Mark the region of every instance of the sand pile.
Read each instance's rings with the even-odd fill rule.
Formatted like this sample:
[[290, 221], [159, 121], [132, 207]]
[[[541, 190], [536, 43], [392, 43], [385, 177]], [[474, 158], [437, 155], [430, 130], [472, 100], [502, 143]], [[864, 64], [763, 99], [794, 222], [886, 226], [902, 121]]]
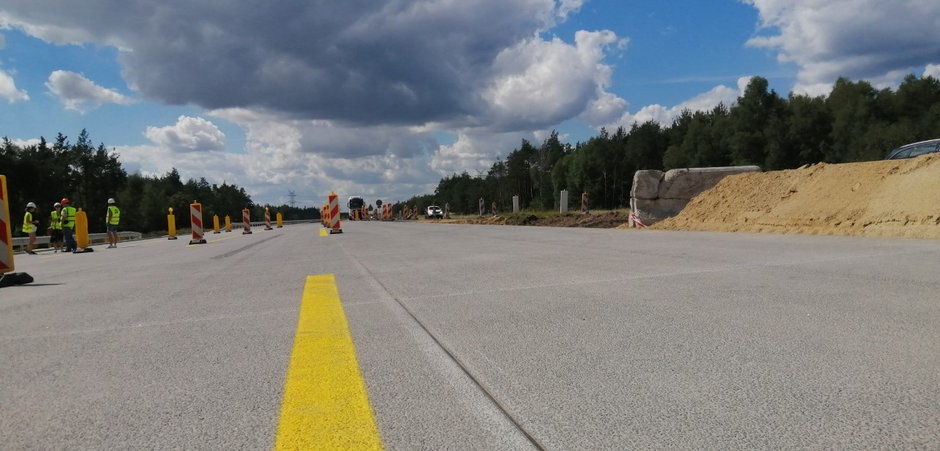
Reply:
[[922, 238], [940, 238], [940, 153], [912, 159], [842, 164], [818, 164], [798, 169], [734, 175], [723, 179], [718, 185], [694, 198], [679, 215], [656, 224], [652, 228], [677, 230], [762, 232]]

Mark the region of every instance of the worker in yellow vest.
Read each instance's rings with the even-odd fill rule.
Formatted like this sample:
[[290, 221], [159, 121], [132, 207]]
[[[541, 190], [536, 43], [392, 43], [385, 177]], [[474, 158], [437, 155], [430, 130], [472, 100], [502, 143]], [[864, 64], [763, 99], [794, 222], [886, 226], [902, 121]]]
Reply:
[[107, 234], [109, 244], [108, 248], [116, 248], [118, 240], [118, 227], [120, 220], [120, 209], [116, 206], [116, 202], [114, 198], [109, 198], [107, 202], [108, 206], [106, 218]]
[[61, 212], [62, 206], [60, 202], [55, 202], [53, 211], [50, 214], [48, 231], [50, 238], [50, 242], [54, 249], [54, 253], [59, 252], [62, 248], [63, 233], [62, 232], [62, 221], [61, 223], [62, 216]]
[[62, 206], [61, 218], [62, 228], [65, 244], [65, 252], [74, 252], [77, 248], [77, 244], [74, 235], [77, 210], [71, 206], [68, 198], [63, 198], [60, 202]]
[[36, 236], [36, 231], [38, 230], [39, 220], [32, 215], [36, 212], [36, 205], [32, 202], [27, 202], [26, 209], [24, 216], [22, 231], [28, 235], [28, 241], [26, 253], [32, 255], [37, 255], [34, 251]]

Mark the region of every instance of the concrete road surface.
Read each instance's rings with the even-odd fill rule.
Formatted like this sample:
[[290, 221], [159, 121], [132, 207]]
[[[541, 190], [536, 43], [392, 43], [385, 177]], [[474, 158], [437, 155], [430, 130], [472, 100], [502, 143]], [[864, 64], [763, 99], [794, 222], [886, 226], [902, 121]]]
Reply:
[[[188, 237], [131, 242], [81, 255], [16, 255], [16, 268], [36, 278], [30, 285], [0, 288], [0, 449], [271, 449], [276, 443], [285, 385], [308, 275], [332, 274], [381, 443], [391, 450], [640, 449], [871, 448], [940, 449], [940, 241], [403, 223], [344, 222], [344, 234], [320, 237], [318, 225], [296, 225], [270, 231], [208, 235], [209, 244], [188, 246]], [[336, 431], [305, 430], [315, 441]]]

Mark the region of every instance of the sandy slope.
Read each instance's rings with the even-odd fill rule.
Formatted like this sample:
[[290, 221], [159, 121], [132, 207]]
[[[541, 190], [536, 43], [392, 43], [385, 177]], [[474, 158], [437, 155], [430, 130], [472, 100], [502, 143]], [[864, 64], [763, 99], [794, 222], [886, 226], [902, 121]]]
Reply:
[[843, 164], [818, 164], [793, 170], [742, 174], [727, 177], [716, 186], [693, 199], [680, 215], [656, 224], [657, 229], [716, 231], [732, 231], [925, 238], [940, 238], [940, 153], [914, 159]]

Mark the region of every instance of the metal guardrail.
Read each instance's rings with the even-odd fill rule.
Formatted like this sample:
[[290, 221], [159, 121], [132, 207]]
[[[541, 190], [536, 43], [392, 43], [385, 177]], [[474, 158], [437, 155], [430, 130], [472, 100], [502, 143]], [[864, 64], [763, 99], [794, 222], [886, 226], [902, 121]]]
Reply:
[[[131, 231], [121, 231], [117, 233], [121, 240], [138, 240], [142, 239], [142, 233]], [[89, 235], [89, 240], [91, 244], [98, 242], [103, 243], [107, 241], [107, 233], [94, 233]], [[12, 243], [14, 249], [25, 247], [28, 243], [28, 237], [14, 237]], [[50, 244], [50, 236], [37, 236], [35, 242], [37, 246], [48, 247]], [[317, 220], [294, 220], [290, 221], [283, 221], [284, 225], [308, 223], [317, 223]], [[266, 224], [264, 221], [250, 222], [251, 227], [262, 227]], [[241, 228], [243, 223], [234, 223], [233, 221], [232, 226], [233, 230]]]
[[[143, 238], [141, 232], [126, 231], [118, 232], [119, 238], [123, 240], [139, 240]], [[89, 234], [89, 239], [90, 243], [95, 243], [97, 240], [103, 243], [107, 241], [107, 233], [95, 233], [93, 234]], [[14, 237], [12, 242], [13, 248], [24, 247], [28, 244], [28, 237]], [[50, 236], [37, 236], [35, 241], [36, 245], [44, 245], [48, 246], [50, 243]]]

